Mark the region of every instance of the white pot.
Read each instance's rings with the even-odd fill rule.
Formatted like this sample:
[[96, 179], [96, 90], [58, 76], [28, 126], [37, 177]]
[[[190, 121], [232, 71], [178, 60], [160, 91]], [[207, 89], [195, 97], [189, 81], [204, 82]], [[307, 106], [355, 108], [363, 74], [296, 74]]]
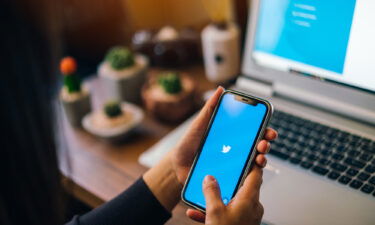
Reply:
[[111, 67], [109, 63], [104, 61], [99, 65], [98, 72], [103, 88], [105, 88], [105, 92], [107, 99], [110, 99], [120, 101], [128, 101], [134, 103], [140, 103], [141, 98], [140, 95], [141, 88], [146, 78], [146, 74], [149, 63], [148, 59], [144, 56], [137, 54], [134, 59], [135, 59], [135, 63], [132, 67], [121, 70], [115, 70]]
[[220, 28], [215, 25], [209, 25], [204, 28], [201, 35], [202, 41], [202, 47], [205, 70], [206, 75], [209, 80], [216, 83], [221, 83], [227, 81], [235, 77], [239, 74], [240, 58], [239, 28], [233, 23], [228, 23], [225, 29]]

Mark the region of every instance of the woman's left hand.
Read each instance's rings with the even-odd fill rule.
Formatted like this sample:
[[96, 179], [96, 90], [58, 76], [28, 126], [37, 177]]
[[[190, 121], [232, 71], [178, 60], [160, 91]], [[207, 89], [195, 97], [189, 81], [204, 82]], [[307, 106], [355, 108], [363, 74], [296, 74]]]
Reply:
[[[224, 90], [222, 87], [219, 87], [212, 96], [206, 103], [195, 120], [193, 122], [189, 129], [185, 135], [170, 155], [174, 171], [178, 180], [181, 184], [184, 184], [186, 180], [194, 159], [196, 153], [199, 147], [201, 141], [209, 123], [211, 117], [217, 104], [220, 97]], [[259, 166], [263, 168], [266, 164], [266, 159], [264, 155], [269, 152], [270, 148], [270, 144], [269, 142], [277, 137], [277, 132], [271, 128], [267, 128], [267, 129], [262, 140], [258, 143], [257, 148], [258, 154], [255, 161]]]
[[[160, 203], [170, 212], [180, 200], [181, 190], [190, 170], [192, 164], [196, 153], [198, 149], [213, 112], [224, 89], [219, 87], [211, 98], [207, 102], [193, 122], [189, 129], [178, 145], [157, 164], [143, 175], [143, 179]], [[258, 143], [257, 148], [258, 154], [255, 160], [260, 167], [264, 167], [266, 164], [266, 159], [264, 154], [268, 153], [270, 146], [269, 141], [275, 139], [277, 135], [276, 131], [268, 127], [262, 140]], [[196, 213], [191, 211], [192, 215], [190, 215], [191, 218], [195, 218]], [[196, 218], [201, 218], [200, 213]]]

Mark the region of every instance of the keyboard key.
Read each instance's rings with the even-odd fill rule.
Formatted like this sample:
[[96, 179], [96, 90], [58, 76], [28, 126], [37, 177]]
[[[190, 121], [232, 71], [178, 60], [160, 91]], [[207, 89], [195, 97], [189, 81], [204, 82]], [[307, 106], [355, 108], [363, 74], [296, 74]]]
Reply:
[[304, 161], [300, 164], [303, 168], [308, 169], [309, 169], [314, 165], [312, 163], [305, 161]]
[[338, 181], [343, 184], [348, 184], [351, 180], [352, 179], [346, 176], [341, 176]]
[[365, 169], [366, 172], [370, 173], [374, 173], [375, 171], [375, 166], [373, 165], [368, 165]]
[[362, 172], [356, 177], [359, 179], [363, 181], [366, 181], [370, 176], [368, 173]]
[[357, 180], [353, 180], [350, 184], [350, 188], [351, 187], [355, 189], [356, 189], [360, 188], [363, 184], [363, 182]]
[[315, 160], [319, 159], [319, 157], [313, 154], [311, 154], [306, 158], [309, 159], [311, 161], [317, 161]]
[[320, 153], [325, 156], [327, 156], [331, 155], [331, 151], [327, 150], [322, 150]]
[[361, 152], [354, 150], [350, 150], [352, 151], [348, 151], [348, 155], [355, 157], [361, 154], [359, 153]]
[[332, 155], [332, 158], [338, 160], [342, 160], [344, 157], [344, 155], [337, 153], [336, 153]]
[[316, 166], [311, 170], [314, 172], [321, 175], [326, 175], [329, 171], [328, 169], [318, 166]]
[[340, 174], [334, 171], [332, 171], [328, 174], [328, 178], [333, 179], [331, 180], [336, 180], [340, 175]]
[[362, 162], [351, 158], [346, 158], [344, 162], [348, 164], [349, 165], [359, 168], [363, 168], [365, 165], [366, 164]]
[[372, 192], [372, 190], [373, 192], [375, 188], [373, 188], [375, 187], [368, 184], [365, 184], [361, 189], [361, 191], [368, 194]]
[[327, 158], [323, 158], [319, 160], [319, 164], [326, 166], [330, 164], [330, 160], [326, 159]]
[[277, 157], [285, 160], [289, 158], [289, 155], [286, 154], [279, 151], [278, 151], [271, 149], [270, 152], [270, 154], [275, 156]]
[[360, 159], [367, 162], [371, 160], [372, 156], [372, 155], [364, 153], [360, 156]]
[[352, 177], [356, 175], [358, 172], [358, 170], [351, 168], [345, 173], [348, 175]]
[[374, 154], [375, 152], [375, 146], [372, 146], [368, 144], [364, 144], [366, 145], [362, 145], [361, 148], [361, 149], [367, 152], [372, 153]]
[[291, 163], [295, 164], [299, 164], [301, 162], [301, 158], [295, 157], [293, 157], [289, 159]]
[[295, 156], [301, 156], [303, 153], [303, 151], [295, 149], [291, 150], [293, 151]]
[[[338, 146], [337, 145], [337, 149], [336, 147], [335, 150], [342, 153], [348, 150], [346, 145], [342, 144]], [[339, 141], [342, 143], [345, 143], [343, 142]]]
[[374, 176], [370, 178], [369, 183], [373, 184], [374, 186], [375, 184], [375, 176]]
[[347, 166], [341, 164], [334, 162], [336, 163], [332, 163], [330, 166], [332, 169], [342, 172], [346, 170], [347, 168]]

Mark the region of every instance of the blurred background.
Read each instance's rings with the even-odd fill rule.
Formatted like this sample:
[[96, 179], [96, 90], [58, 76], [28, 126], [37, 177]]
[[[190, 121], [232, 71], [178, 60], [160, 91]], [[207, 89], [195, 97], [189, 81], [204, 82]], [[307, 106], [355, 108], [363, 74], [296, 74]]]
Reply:
[[[217, 4], [221, 1], [213, 1], [191, 0], [189, 1], [179, 0], [95, 0], [66, 0], [60, 2], [57, 7], [61, 15], [51, 15], [51, 18], [57, 18], [62, 21], [61, 26], [61, 36], [64, 46], [63, 51], [64, 55], [70, 55], [76, 58], [80, 65], [79, 70], [84, 76], [90, 73], [94, 73], [96, 69], [96, 65], [100, 62], [108, 49], [115, 45], [130, 45], [135, 32], [142, 30], [148, 30], [157, 31], [165, 26], [171, 26], [177, 29], [192, 28], [200, 32], [205, 26], [211, 22], [210, 13], [206, 8], [212, 8], [211, 11], [224, 10], [229, 21], [235, 21], [239, 26], [241, 31], [245, 29], [248, 6], [247, 0], [238, 0], [228, 1], [229, 4]], [[26, 1], [23, 7], [29, 15], [31, 23], [44, 23], [42, 17], [48, 18], [48, 15], [40, 15], [50, 13], [49, 10], [43, 9], [44, 5], [52, 6], [49, 4], [40, 3], [41, 7], [33, 7], [33, 3]]]

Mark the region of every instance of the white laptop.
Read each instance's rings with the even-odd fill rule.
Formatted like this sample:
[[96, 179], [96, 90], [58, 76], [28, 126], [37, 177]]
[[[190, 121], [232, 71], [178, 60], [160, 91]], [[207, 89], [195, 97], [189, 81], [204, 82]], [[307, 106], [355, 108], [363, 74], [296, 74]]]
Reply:
[[[234, 88], [246, 92], [269, 99], [274, 105], [276, 110], [270, 126], [279, 131], [279, 139], [273, 143], [268, 165], [266, 169], [260, 198], [265, 210], [263, 224], [297, 224], [330, 224], [334, 225], [375, 224], [375, 1], [371, 0], [254, 0], [251, 4], [243, 61], [242, 74], [238, 79]], [[146, 152], [139, 159], [143, 165], [152, 166], [177, 143], [188, 127], [192, 118], [183, 124]]]

